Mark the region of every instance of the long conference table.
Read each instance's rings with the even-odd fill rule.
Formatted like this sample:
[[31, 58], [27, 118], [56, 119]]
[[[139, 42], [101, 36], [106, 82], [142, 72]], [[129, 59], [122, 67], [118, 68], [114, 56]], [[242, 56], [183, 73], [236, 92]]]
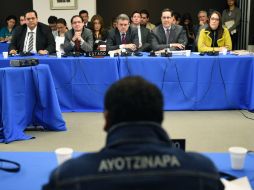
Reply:
[[[56, 88], [56, 90], [60, 105], [62, 111], [68, 112], [75, 111], [102, 111], [104, 94], [111, 84], [120, 79], [126, 76], [140, 75], [157, 85], [162, 91], [164, 96], [165, 110], [214, 110], [239, 109], [254, 110], [254, 56], [237, 56], [233, 55], [205, 56], [200, 56], [194, 53], [189, 57], [184, 56], [162, 57], [149, 57], [146, 53], [141, 57], [132, 56], [130, 57], [117, 57], [111, 58], [107, 56], [103, 58], [81, 57], [67, 57], [57, 58], [53, 56], [33, 56], [33, 58], [38, 58], [41, 64], [47, 64], [50, 68]], [[32, 57], [9, 57], [7, 60], [0, 56], [0, 67], [8, 67], [11, 59], [26, 59]]]
[[[35, 190], [40, 190], [43, 184], [47, 183], [49, 178], [50, 173], [57, 165], [56, 157], [53, 152], [0, 152], [0, 159], [6, 159], [11, 160], [17, 162], [21, 164], [21, 170], [17, 173], [10, 173], [0, 170], [0, 185], [1, 189], [6, 190], [28, 189]], [[254, 154], [249, 154], [246, 156], [245, 165], [243, 170], [232, 170], [230, 166], [230, 158], [228, 153], [203, 153], [208, 157], [214, 162], [219, 171], [227, 173], [233, 175], [237, 177], [242, 177], [247, 176], [251, 184], [252, 188], [254, 188]], [[75, 153], [73, 157], [76, 157], [82, 153]]]

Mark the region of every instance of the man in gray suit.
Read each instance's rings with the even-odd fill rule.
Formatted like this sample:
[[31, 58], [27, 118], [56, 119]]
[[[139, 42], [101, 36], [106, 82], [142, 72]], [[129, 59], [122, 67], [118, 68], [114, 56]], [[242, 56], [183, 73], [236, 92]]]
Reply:
[[151, 42], [151, 37], [150, 30], [140, 25], [141, 21], [141, 15], [138, 11], [134, 11], [131, 16], [131, 20], [132, 22], [131, 26], [135, 28], [137, 28], [139, 41], [139, 45], [138, 50], [141, 51], [145, 51], [147, 52], [151, 50], [150, 44]]
[[72, 17], [71, 20], [72, 29], [65, 33], [64, 49], [65, 53], [75, 52], [78, 53], [82, 53], [90, 51], [94, 50], [93, 49], [93, 36], [91, 30], [84, 27], [84, 23], [82, 17], [78, 16], [80, 15], [76, 15]]
[[162, 13], [161, 20], [162, 24], [153, 29], [151, 35], [151, 41], [152, 49], [155, 51], [162, 50], [168, 48], [170, 48], [170, 50], [182, 50], [184, 49], [187, 42], [186, 32], [184, 30], [182, 26], [172, 24], [173, 18], [173, 12], [172, 10], [167, 8], [162, 11]]
[[128, 25], [130, 25], [130, 21], [128, 16], [125, 14], [120, 14], [117, 18], [117, 28], [113, 29], [110, 30], [108, 36], [106, 44], [107, 44], [107, 50], [111, 51], [112, 50], [123, 49], [127, 49], [131, 51], [133, 51], [137, 50], [138, 46], [139, 46], [138, 33], [136, 28], [133, 28]]

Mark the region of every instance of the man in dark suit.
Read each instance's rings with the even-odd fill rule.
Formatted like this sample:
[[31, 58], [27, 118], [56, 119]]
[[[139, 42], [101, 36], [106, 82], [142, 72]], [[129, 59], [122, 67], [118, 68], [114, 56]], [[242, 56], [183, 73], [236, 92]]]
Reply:
[[132, 22], [131, 26], [135, 28], [137, 28], [139, 41], [139, 45], [138, 47], [139, 51], [145, 51], [147, 52], [151, 50], [150, 43], [151, 43], [151, 39], [150, 30], [144, 27], [141, 27], [140, 22], [141, 24], [141, 16], [139, 12], [138, 11], [134, 11], [131, 16], [131, 20]]
[[165, 49], [170, 48], [170, 50], [182, 50], [184, 49], [187, 42], [186, 32], [184, 30], [182, 26], [172, 24], [173, 20], [173, 11], [169, 9], [164, 9], [162, 12], [161, 20], [162, 24], [153, 29], [151, 35], [152, 39], [151, 40], [152, 49], [155, 51], [161, 50]]
[[84, 22], [84, 27], [90, 29], [92, 29], [92, 23], [88, 21], [89, 19], [89, 15], [87, 10], [82, 10], [79, 12], [79, 16], [82, 17], [82, 18]]
[[132, 51], [138, 50], [137, 49], [139, 45], [139, 42], [137, 29], [130, 27], [129, 28], [130, 22], [129, 17], [125, 14], [120, 14], [117, 18], [117, 28], [113, 29], [110, 30], [108, 36], [106, 44], [107, 44], [107, 50], [127, 49], [128, 49]]
[[41, 54], [41, 55], [48, 54], [55, 52], [55, 41], [50, 28], [46, 25], [42, 23], [38, 22], [38, 19], [37, 12], [33, 10], [26, 12], [25, 16], [26, 22], [27, 23], [23, 25], [16, 28], [14, 33], [12, 37], [11, 43], [9, 47], [9, 53], [12, 54], [16, 54], [19, 52], [31, 52]]
[[64, 49], [65, 53], [75, 52], [82, 53], [86, 52], [94, 50], [93, 49], [93, 36], [91, 30], [84, 27], [84, 23], [82, 17], [78, 16], [80, 15], [76, 15], [72, 17], [71, 20], [72, 29], [65, 33]]

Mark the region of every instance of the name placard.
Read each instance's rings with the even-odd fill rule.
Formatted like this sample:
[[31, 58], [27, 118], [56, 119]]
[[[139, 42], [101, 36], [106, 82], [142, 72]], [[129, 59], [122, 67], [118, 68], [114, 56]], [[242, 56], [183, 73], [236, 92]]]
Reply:
[[86, 57], [103, 57], [108, 55], [108, 52], [106, 51], [92, 51], [90, 52], [86, 52]]

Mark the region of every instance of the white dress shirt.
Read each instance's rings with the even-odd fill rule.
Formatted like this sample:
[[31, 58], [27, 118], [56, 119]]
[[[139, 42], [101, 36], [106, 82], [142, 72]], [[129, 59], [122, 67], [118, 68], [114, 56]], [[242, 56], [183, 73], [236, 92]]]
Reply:
[[33, 32], [33, 48], [31, 52], [33, 53], [37, 53], [36, 46], [36, 36], [37, 26], [32, 30], [30, 30], [27, 26], [27, 30], [24, 43], [23, 52], [28, 52], [29, 40], [30, 37], [29, 32]]

